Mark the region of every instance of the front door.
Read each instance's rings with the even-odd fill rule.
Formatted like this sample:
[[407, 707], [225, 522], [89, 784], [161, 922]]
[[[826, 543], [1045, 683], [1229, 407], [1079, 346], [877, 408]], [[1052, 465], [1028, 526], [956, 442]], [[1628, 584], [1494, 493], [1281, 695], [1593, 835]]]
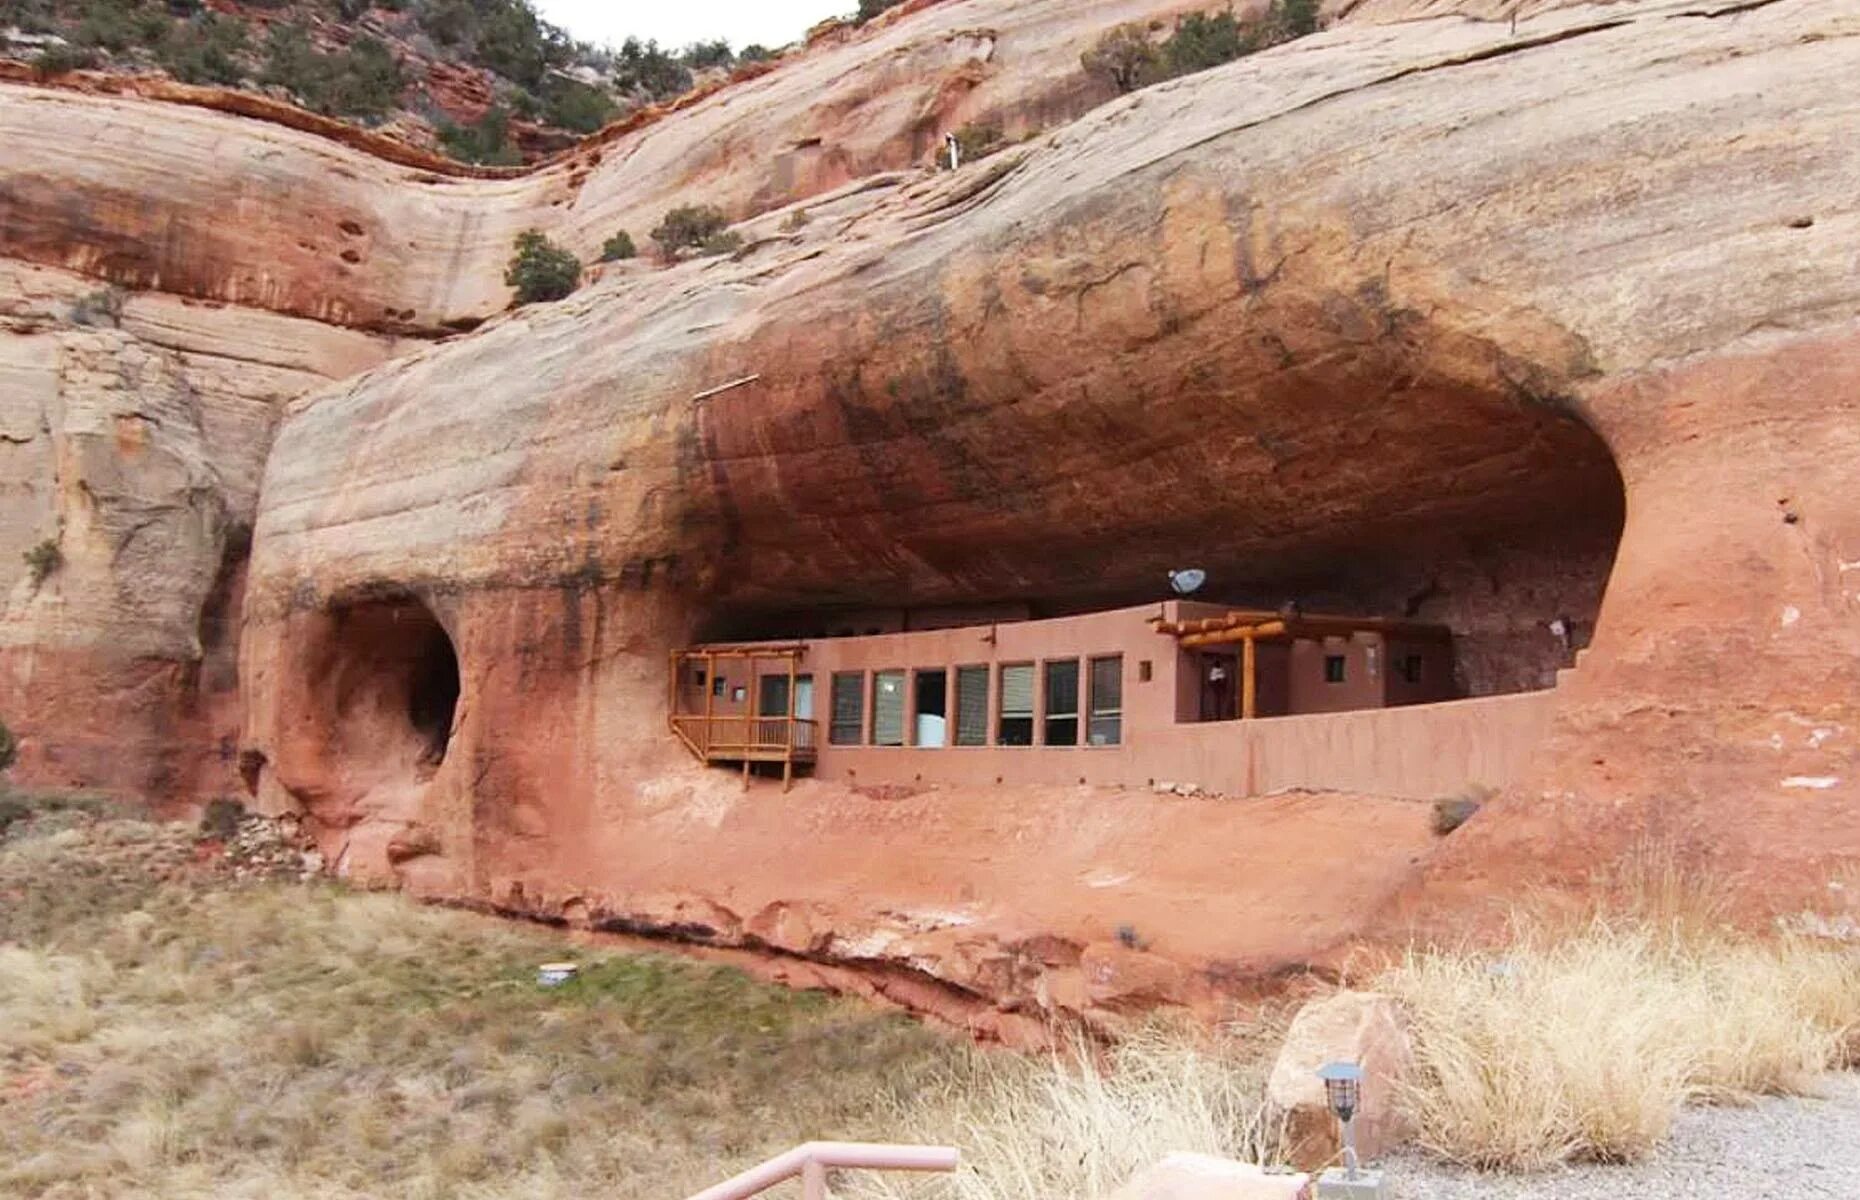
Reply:
[[788, 713], [789, 691], [789, 681], [787, 675], [764, 675], [760, 680], [757, 714], [762, 717], [786, 717]]
[[1234, 653], [1214, 652], [1202, 652], [1198, 657], [1198, 671], [1200, 679], [1200, 721], [1218, 721], [1232, 719], [1238, 716], [1237, 683], [1238, 659]]
[[[757, 713], [761, 717], [788, 717], [788, 678], [784, 675], [771, 675], [761, 677]], [[796, 676], [794, 694], [794, 716], [803, 719], [811, 719], [813, 714], [813, 678], [809, 675]]]

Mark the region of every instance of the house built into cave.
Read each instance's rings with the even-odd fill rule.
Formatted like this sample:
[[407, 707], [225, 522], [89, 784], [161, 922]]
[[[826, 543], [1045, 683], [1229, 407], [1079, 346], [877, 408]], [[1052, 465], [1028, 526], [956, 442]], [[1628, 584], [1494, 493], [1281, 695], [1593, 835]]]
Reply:
[[1548, 714], [1548, 692], [1460, 698], [1450, 629], [1420, 621], [1252, 610], [1181, 600], [1037, 620], [1001, 620], [786, 642], [712, 643], [671, 654], [670, 729], [700, 760], [734, 765], [779, 764], [785, 780], [808, 768], [821, 778], [870, 783], [1177, 785], [1241, 795], [1295, 787], [1352, 789], [1427, 796], [1471, 785], [1499, 786], [1520, 770]]

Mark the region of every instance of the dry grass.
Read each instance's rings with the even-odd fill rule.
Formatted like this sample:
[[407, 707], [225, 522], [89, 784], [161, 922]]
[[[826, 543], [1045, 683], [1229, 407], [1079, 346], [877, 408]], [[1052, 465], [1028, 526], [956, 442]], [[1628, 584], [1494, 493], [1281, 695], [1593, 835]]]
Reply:
[[[953, 1178], [849, 1175], [835, 1185], [849, 1197], [1025, 1200], [1102, 1195], [1168, 1150], [1186, 1149], [1272, 1162], [1279, 1139], [1263, 1115], [1264, 1074], [1279, 1031], [1268, 1024], [1225, 1037], [1156, 1025], [1110, 1049], [1034, 1059], [976, 1049], [885, 1012], [757, 984], [738, 972], [667, 957], [587, 950], [550, 932], [333, 888], [202, 879], [188, 834], [67, 808], [0, 839], [0, 1195], [30, 1197], [254, 1198], [672, 1196], [685, 1194], [797, 1142], [820, 1136], [949, 1142], [964, 1148], [965, 1168]], [[1821, 1070], [1860, 1059], [1860, 955], [1830, 942], [1739, 937], [1676, 886], [1660, 883], [1626, 919], [1523, 925], [1504, 955], [1419, 950], [1380, 980], [1412, 1009], [1421, 1072], [1409, 1098], [1428, 1148], [1454, 1161], [1516, 1170], [1574, 1159], [1633, 1160], [1662, 1139], [1681, 1104], [1804, 1090]], [[560, 990], [535, 987], [534, 965], [563, 956], [584, 962], [583, 978]]]
[[[41, 823], [0, 841], [0, 1195], [28, 1197], [297, 1198], [680, 1196], [810, 1137], [952, 1140], [968, 1161], [959, 1178], [848, 1176], [835, 1186], [872, 1196], [910, 1189], [970, 1198], [1092, 1196], [1171, 1148], [1250, 1155], [1260, 1140], [1258, 1050], [1147, 1032], [1103, 1057], [1028, 1058], [975, 1048], [887, 1012], [757, 984], [738, 972], [668, 957], [587, 951], [550, 932], [323, 886], [231, 883], [187, 871], [194, 849], [186, 832], [75, 814], [49, 835]], [[585, 964], [580, 981], [552, 992], [534, 986], [535, 964], [564, 956]]]
[[1099, 1055], [1078, 1044], [1047, 1060], [984, 1060], [965, 1073], [944, 1075], [936, 1092], [918, 1097], [898, 1115], [898, 1124], [912, 1139], [961, 1146], [965, 1158], [961, 1170], [949, 1179], [922, 1180], [903, 1176], [869, 1176], [850, 1182], [847, 1194], [867, 1200], [936, 1195], [962, 1200], [1044, 1200], [1105, 1195], [1170, 1151], [1190, 1150], [1263, 1163], [1279, 1158], [1279, 1131], [1268, 1123], [1264, 1104], [1265, 1082], [1275, 1038], [1236, 1039], [1179, 1026], [1152, 1025]]
[[1641, 1158], [1664, 1138], [1681, 1106], [1693, 1101], [1736, 1103], [1759, 1095], [1804, 1093], [1825, 1070], [1852, 1063], [1860, 1040], [1860, 954], [1837, 943], [1746, 937], [1732, 933], [1673, 891], [1628, 916], [1560, 928], [1520, 923], [1506, 954], [1415, 952], [1379, 984], [1405, 1001], [1414, 1022], [1419, 1072], [1407, 1098], [1426, 1148], [1452, 1161], [1487, 1168], [1536, 1169], [1571, 1160], [1626, 1161]]
[[[966, 1067], [970, 1051], [891, 1013], [756, 984], [740, 972], [664, 957], [585, 952], [547, 932], [328, 887], [161, 883], [138, 865], [187, 858], [187, 839], [151, 827], [114, 823], [0, 842], [0, 1194], [11, 1196], [290, 1197], [680, 1195], [796, 1142], [827, 1134], [881, 1137], [894, 1133], [883, 1116], [945, 1069]], [[534, 986], [534, 965], [567, 953], [588, 965], [583, 980], [552, 992]]]

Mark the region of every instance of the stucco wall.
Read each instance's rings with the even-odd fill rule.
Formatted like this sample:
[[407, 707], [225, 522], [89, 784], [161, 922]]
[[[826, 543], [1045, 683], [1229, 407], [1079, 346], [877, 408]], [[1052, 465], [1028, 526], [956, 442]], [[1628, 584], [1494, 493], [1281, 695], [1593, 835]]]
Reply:
[[1189, 785], [1224, 794], [1252, 795], [1297, 788], [1348, 791], [1422, 799], [1451, 795], [1473, 786], [1501, 787], [1520, 777], [1546, 728], [1555, 693], [1547, 691], [1387, 709], [1200, 724], [1133, 730], [1122, 747], [939, 748], [823, 747], [815, 773], [824, 779], [881, 783], [941, 782], [965, 784], [1090, 784], [1144, 787], [1165, 783]]

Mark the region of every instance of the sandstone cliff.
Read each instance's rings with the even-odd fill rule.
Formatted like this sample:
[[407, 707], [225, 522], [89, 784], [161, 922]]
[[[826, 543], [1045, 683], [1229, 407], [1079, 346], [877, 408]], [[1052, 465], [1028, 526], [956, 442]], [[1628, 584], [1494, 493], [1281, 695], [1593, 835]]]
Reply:
[[[957, 174], [866, 174], [910, 161], [925, 105], [945, 120], [969, 110], [936, 99], [842, 116], [858, 154], [818, 170], [770, 164], [763, 129], [805, 130], [833, 72], [721, 95], [653, 129], [522, 181], [437, 182], [260, 130], [280, 151], [238, 171], [266, 190], [263, 236], [228, 226], [205, 251], [144, 242], [134, 280], [354, 325], [434, 328], [497, 308], [494, 264], [514, 229], [541, 223], [582, 247], [691, 189], [761, 212], [737, 258], [614, 272], [565, 302], [514, 313], [311, 394], [291, 406], [265, 462], [239, 652], [246, 768], [265, 805], [306, 809], [346, 869], [501, 908], [846, 962], [1015, 1010], [1096, 1010], [1193, 995], [1317, 959], [1395, 901], [1438, 919], [1472, 895], [1585, 875], [1644, 841], [1669, 846], [1766, 903], [1816, 898], [1860, 841], [1854, 797], [1860, 538], [1851, 510], [1860, 278], [1854, 269], [1860, 23], [1836, 0], [1526, 5], [1479, 20], [1371, 0], [1323, 35], [1124, 98]], [[1187, 552], [1256, 583], [1450, 613], [1502, 640], [1574, 610], [1594, 613], [1588, 652], [1561, 687], [1535, 774], [1433, 852], [1415, 806], [1387, 800], [1179, 804], [1146, 794], [854, 796], [816, 784], [785, 799], [740, 794], [682, 763], [662, 733], [664, 651], [696, 632], [809, 605], [1137, 592]], [[977, 1], [936, 6], [832, 52], [867, 79], [903, 47], [954, 79], [981, 44], [964, 32], [985, 11], [1001, 26], [1066, 7]], [[109, 204], [11, 208], [6, 252], [80, 267]], [[426, 686], [427, 645], [456, 658], [458, 691], [443, 755], [396, 698]], [[0, 115], [31, 141], [30, 104], [107, 135], [112, 101], [18, 93]], [[194, 230], [214, 204], [219, 166], [161, 188], [160, 220]], [[348, 210], [381, 249], [344, 268], [327, 261]], [[1346, 898], [1292, 864], [1355, 854]], [[326, 203], [292, 208], [314, 153], [328, 156]], [[1148, 952], [1115, 944], [1120, 911], [1160, 931]], [[319, 247], [273, 261], [238, 251], [244, 239]], [[32, 173], [71, 179], [43, 138]], [[793, 230], [779, 207], [805, 198], [813, 219]], [[755, 374], [756, 384], [699, 401], [714, 384]], [[250, 144], [197, 133], [204, 154]]]

